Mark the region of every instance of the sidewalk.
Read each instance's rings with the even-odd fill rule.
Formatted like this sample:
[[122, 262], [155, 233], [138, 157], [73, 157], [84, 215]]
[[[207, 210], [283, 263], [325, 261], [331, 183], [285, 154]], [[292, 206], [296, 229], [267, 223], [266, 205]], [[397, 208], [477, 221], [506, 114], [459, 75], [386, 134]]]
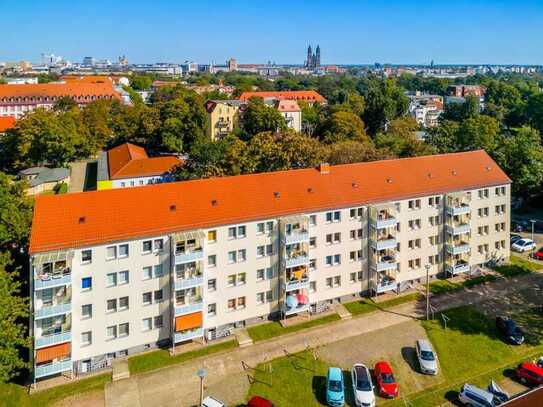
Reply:
[[[129, 379], [108, 383], [105, 389], [106, 407], [178, 406], [192, 406], [198, 403], [199, 381], [195, 372], [203, 366], [208, 372], [205, 384], [209, 390], [208, 394], [213, 393], [228, 405], [235, 405], [244, 399], [249, 386], [243, 364], [253, 367], [263, 362], [284, 356], [286, 350], [291, 353], [301, 352], [307, 346], [316, 347], [402, 323], [425, 315], [425, 300], [415, 303], [403, 304], [393, 308], [339, 321], [298, 332], [281, 336], [246, 347], [169, 367], [145, 374], [133, 376]], [[442, 295], [431, 300], [432, 306], [438, 311], [463, 305], [477, 303], [487, 298], [506, 295], [532, 286], [543, 281], [543, 277], [539, 272], [508, 280], [503, 280], [454, 293]]]

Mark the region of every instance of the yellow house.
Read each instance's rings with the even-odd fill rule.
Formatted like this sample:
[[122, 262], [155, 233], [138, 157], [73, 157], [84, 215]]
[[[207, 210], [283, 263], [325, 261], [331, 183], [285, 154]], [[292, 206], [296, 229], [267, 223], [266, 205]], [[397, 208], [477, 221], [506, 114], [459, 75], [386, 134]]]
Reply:
[[211, 141], [215, 141], [229, 134], [238, 125], [240, 113], [240, 109], [242, 110], [247, 105], [247, 101], [235, 100], [207, 100], [205, 107], [207, 112], [208, 130], [208, 137]]

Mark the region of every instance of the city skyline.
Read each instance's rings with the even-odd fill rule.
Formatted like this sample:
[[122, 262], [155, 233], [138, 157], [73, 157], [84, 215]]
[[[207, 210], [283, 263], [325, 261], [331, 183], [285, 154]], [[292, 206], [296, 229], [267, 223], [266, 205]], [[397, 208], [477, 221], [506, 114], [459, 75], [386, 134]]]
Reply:
[[[196, 61], [202, 63], [222, 63], [232, 56], [240, 63], [264, 63], [272, 60], [280, 64], [304, 64], [306, 46], [311, 43], [320, 45], [323, 51], [321, 64], [371, 64], [375, 62], [398, 64], [428, 64], [433, 60], [438, 64], [542, 64], [541, 43], [543, 28], [538, 22], [543, 16], [543, 5], [535, 1], [510, 2], [468, 1], [456, 2], [454, 9], [440, 4], [422, 4], [417, 1], [391, 1], [386, 6], [362, 2], [343, 1], [333, 6], [319, 0], [310, 6], [288, 3], [264, 10], [258, 5], [238, 0], [225, 11], [210, 1], [180, 6], [157, 0], [151, 13], [145, 12], [143, 2], [108, 4], [102, 1], [95, 2], [93, 8], [60, 0], [50, 4], [38, 1], [22, 4], [9, 0], [3, 4], [5, 33], [3, 44], [0, 48], [0, 61], [25, 60], [38, 61], [41, 53], [54, 53], [78, 63], [86, 56], [115, 60], [125, 54], [131, 63]], [[274, 23], [268, 29], [262, 20]]]

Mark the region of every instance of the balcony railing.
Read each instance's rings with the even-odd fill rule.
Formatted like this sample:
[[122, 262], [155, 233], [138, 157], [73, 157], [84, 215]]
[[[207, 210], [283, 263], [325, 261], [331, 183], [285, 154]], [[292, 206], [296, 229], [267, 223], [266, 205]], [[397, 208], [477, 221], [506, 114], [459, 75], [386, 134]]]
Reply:
[[291, 233], [287, 234], [284, 235], [284, 240], [285, 244], [291, 244], [299, 242], [308, 241], [309, 241], [309, 234], [307, 230], [301, 230], [299, 231], [292, 231]]
[[373, 288], [378, 294], [386, 292], [393, 291], [397, 289], [397, 281], [395, 280], [389, 279], [385, 279], [377, 282], [377, 283], [373, 282], [372, 285]]
[[390, 237], [375, 240], [371, 240], [370, 243], [371, 247], [372, 247], [377, 250], [382, 250], [396, 248], [397, 243], [395, 237], [391, 236], [388, 236]]
[[71, 284], [71, 274], [56, 274], [46, 275], [42, 274], [37, 276], [34, 281], [34, 286], [36, 290], [51, 288], [68, 285]]
[[175, 332], [174, 335], [174, 343], [191, 340], [191, 339], [203, 337], [204, 332], [203, 328], [200, 328], [186, 332]]
[[456, 216], [466, 214], [470, 212], [470, 205], [466, 203], [461, 203], [463, 204], [459, 204], [456, 206], [447, 206], [446, 210], [449, 215], [451, 215]]
[[287, 257], [285, 261], [286, 265], [287, 268], [299, 266], [310, 263], [309, 262], [309, 257], [307, 253], [303, 253], [303, 254], [296, 255], [295, 257]]
[[453, 255], [456, 255], [469, 252], [470, 250], [470, 246], [469, 242], [461, 241], [462, 242], [451, 243], [447, 243], [446, 247], [448, 252]]
[[56, 374], [66, 371], [72, 371], [72, 361], [69, 359], [44, 365], [36, 366], [34, 373], [35, 378], [39, 378]]
[[287, 281], [285, 284], [286, 291], [289, 291], [303, 289], [308, 289], [310, 284], [309, 279], [310, 278], [305, 278], [298, 280], [296, 279]]
[[456, 275], [462, 273], [468, 272], [470, 271], [470, 267], [469, 263], [465, 262], [459, 262], [453, 265], [447, 265], [445, 266], [445, 270], [449, 273], [453, 275]]
[[39, 348], [67, 342], [71, 341], [71, 331], [65, 331], [67, 332], [55, 333], [57, 334], [46, 335], [39, 337], [35, 338], [35, 348]]
[[466, 233], [469, 233], [471, 229], [469, 224], [458, 224], [456, 225], [446, 225], [446, 229], [448, 233], [450, 233], [454, 235], [458, 235]]
[[376, 271], [381, 272], [379, 271], [396, 270], [397, 266], [395, 256], [386, 254], [388, 255], [374, 255], [373, 257], [372, 266]]
[[289, 308], [285, 306], [284, 311], [285, 315], [291, 315], [296, 314], [302, 312], [308, 311], [310, 308], [310, 304], [308, 303], [306, 304], [298, 304], [298, 306]]
[[175, 282], [175, 289], [177, 290], [184, 289], [196, 286], [202, 285], [203, 283], [203, 277], [201, 276], [193, 276], [195, 277], [191, 277], [182, 279], [176, 279]]
[[203, 258], [203, 250], [202, 249], [198, 250], [197, 250], [181, 252], [175, 254], [175, 260], [176, 264], [178, 264], [196, 261], [204, 259]]
[[45, 318], [69, 313], [71, 312], [71, 303], [70, 302], [66, 303], [62, 303], [48, 306], [43, 306], [40, 308], [35, 310], [34, 316], [36, 320], [37, 319]]
[[198, 299], [192, 299], [189, 304], [180, 305], [176, 305], [175, 308], [175, 316], [181, 315], [194, 312], [201, 311], [203, 310], [203, 300], [201, 297]]
[[375, 219], [371, 219], [371, 224], [374, 228], [379, 229], [381, 229], [391, 227], [395, 227], [398, 221], [395, 217], [389, 216], [391, 217], [384, 217]]

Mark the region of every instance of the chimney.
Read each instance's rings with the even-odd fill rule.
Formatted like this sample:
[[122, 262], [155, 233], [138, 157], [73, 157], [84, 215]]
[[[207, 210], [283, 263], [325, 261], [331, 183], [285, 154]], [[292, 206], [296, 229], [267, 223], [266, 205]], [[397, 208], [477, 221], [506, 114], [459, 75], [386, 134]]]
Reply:
[[330, 172], [330, 164], [328, 163], [321, 163], [319, 166], [320, 175], [321, 174], [329, 174]]

